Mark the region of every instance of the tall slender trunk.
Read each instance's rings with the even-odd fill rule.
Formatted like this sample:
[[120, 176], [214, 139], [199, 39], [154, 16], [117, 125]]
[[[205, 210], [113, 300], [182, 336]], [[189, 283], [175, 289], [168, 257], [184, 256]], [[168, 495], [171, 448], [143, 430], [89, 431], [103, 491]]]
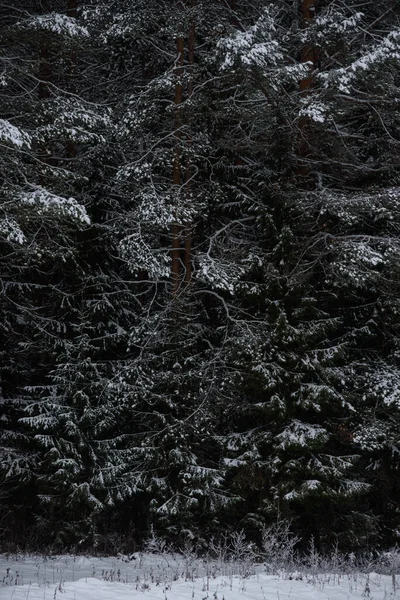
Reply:
[[[177, 58], [174, 72], [176, 78], [174, 104], [175, 102], [175, 145], [173, 163], [173, 184], [178, 194], [180, 192], [181, 180], [181, 140], [182, 134], [181, 130], [182, 120], [181, 107], [183, 100], [183, 84], [182, 80], [184, 71], [184, 38], [181, 36], [177, 38]], [[173, 297], [178, 293], [180, 283], [181, 253], [180, 251], [182, 226], [176, 221], [172, 226], [172, 247], [171, 256], [172, 260], [171, 271], [172, 291]]]
[[[76, 89], [77, 63], [77, 56], [75, 50], [72, 50], [67, 58], [68, 69], [67, 72], [67, 88], [70, 92], [75, 93]], [[71, 160], [71, 168], [73, 165], [73, 159], [75, 159], [77, 153], [76, 144], [72, 139], [67, 142], [66, 152], [67, 158]], [[67, 0], [67, 15], [72, 18], [77, 18], [78, 0]]]
[[[173, 164], [173, 182], [176, 192], [184, 194], [186, 202], [191, 202], [191, 196], [193, 172], [189, 152], [186, 156], [186, 161], [182, 155], [181, 144], [185, 140], [186, 148], [190, 147], [192, 140], [189, 130], [183, 136], [182, 127], [184, 123], [189, 128], [191, 118], [190, 109], [190, 101], [188, 105], [189, 109], [185, 113], [185, 122], [183, 118], [182, 106], [184, 98], [184, 92], [186, 91], [188, 101], [193, 97], [193, 68], [195, 61], [195, 42], [196, 32], [195, 15], [192, 14], [187, 40], [187, 66], [188, 82], [185, 90], [183, 85], [183, 77], [185, 73], [185, 41], [182, 34], [177, 39], [177, 58], [174, 71], [176, 79], [174, 103], [175, 103], [175, 144]], [[175, 297], [181, 285], [187, 286], [190, 282], [192, 277], [192, 223], [181, 223], [177, 220], [172, 227], [172, 247], [171, 254], [172, 262], [171, 271], [172, 293]], [[193, 10], [195, 6], [196, 0], [187, 0], [186, 6]]]
[[[190, 100], [193, 95], [193, 68], [195, 60], [195, 47], [196, 27], [193, 15], [188, 38], [188, 60], [190, 69], [187, 89], [188, 99]], [[190, 224], [187, 224], [185, 231], [184, 256], [184, 266], [185, 270], [184, 281], [186, 285], [190, 283], [192, 275], [192, 233]], [[190, 202], [192, 183], [192, 168], [190, 162], [190, 157], [188, 157], [186, 162], [185, 181], [185, 188], [187, 201]], [[187, 142], [189, 146], [191, 142], [190, 133]], [[188, 116], [188, 121], [190, 121], [190, 112]], [[192, 8], [194, 5], [194, 1], [192, 1]]]
[[48, 36], [47, 32], [42, 32], [40, 38], [40, 44], [39, 53], [40, 57], [39, 76], [39, 100], [44, 100], [50, 97], [50, 92], [49, 85], [51, 77], [52, 71], [51, 67], [49, 45]]
[[[301, 116], [298, 122], [299, 135], [298, 150], [298, 156], [299, 160], [297, 170], [297, 174], [305, 180], [306, 187], [310, 186], [310, 170], [308, 160], [311, 154], [310, 140], [309, 119], [307, 116]], [[299, 90], [302, 97], [310, 94], [313, 86], [313, 72], [317, 63], [318, 58], [316, 48], [311, 44], [307, 44], [301, 49], [300, 58], [300, 63], [310, 63], [309, 71], [308, 75], [301, 80], [299, 84]], [[300, 0], [301, 28], [306, 29], [315, 17], [315, 6], [316, 0]]]
[[[42, 31], [39, 38], [39, 70], [38, 74], [39, 78], [38, 96], [40, 103], [50, 98], [51, 94], [50, 84], [52, 76], [52, 67], [50, 45], [50, 40], [48, 32]], [[51, 153], [48, 144], [39, 144], [37, 151], [38, 158], [44, 163], [51, 164]], [[51, 11], [51, 4], [50, 0], [44, 0], [41, 4], [41, 11], [43, 15]], [[43, 173], [40, 173], [39, 178], [40, 185], [45, 185]]]
[[[300, 81], [300, 90], [302, 93], [306, 93], [312, 89], [312, 73], [317, 63], [318, 58], [316, 48], [311, 44], [307, 44], [302, 48], [301, 53], [300, 62], [302, 63], [311, 62], [309, 75]], [[315, 6], [316, 0], [301, 0], [301, 25], [303, 29], [307, 28], [309, 26], [315, 15]]]

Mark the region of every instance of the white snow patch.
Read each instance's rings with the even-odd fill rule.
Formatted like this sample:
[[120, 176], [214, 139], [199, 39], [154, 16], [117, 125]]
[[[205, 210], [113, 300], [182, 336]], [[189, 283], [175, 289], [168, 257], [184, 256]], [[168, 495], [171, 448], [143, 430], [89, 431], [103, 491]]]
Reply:
[[64, 198], [56, 195], [43, 188], [39, 187], [33, 191], [22, 193], [19, 197], [20, 201], [28, 205], [35, 206], [40, 213], [44, 214], [51, 211], [56, 211], [62, 216], [72, 218], [84, 224], [90, 224], [90, 219], [86, 211], [86, 209], [73, 198]]
[[4, 142], [9, 143], [15, 146], [20, 147], [24, 146], [30, 147], [31, 139], [30, 141], [30, 136], [17, 127], [13, 125], [8, 121], [0, 118], [0, 142]]
[[210, 576], [203, 561], [168, 555], [137, 555], [131, 560], [124, 556], [105, 558], [83, 557], [0, 557], [0, 583], [0, 600], [109, 600], [133, 600], [146, 597], [150, 600], [247, 600], [361, 600], [367, 597], [377, 600], [391, 599], [400, 600], [400, 592], [398, 588], [393, 589], [391, 577], [370, 573], [327, 574], [319, 573], [308, 576], [295, 573], [281, 572], [279, 576], [266, 575], [264, 565], [259, 565], [255, 576], [232, 575], [232, 563], [228, 563], [231, 572], [223, 572], [229, 567], [215, 564]]
[[294, 419], [288, 427], [283, 430], [280, 434], [275, 437], [280, 441], [279, 446], [282, 450], [292, 446], [308, 447], [313, 442], [318, 442], [325, 441], [328, 437], [327, 431], [322, 426], [303, 423]]
[[0, 221], [0, 236], [4, 236], [7, 241], [13, 243], [17, 243], [22, 246], [26, 241], [26, 237], [16, 221], [13, 219], [7, 217]]
[[313, 101], [309, 102], [308, 98], [302, 101], [302, 105], [299, 112], [299, 116], [308, 118], [313, 121], [319, 123], [323, 123], [326, 121], [327, 111], [327, 107], [322, 103]]
[[78, 24], [76, 19], [63, 14], [53, 12], [45, 15], [38, 15], [19, 22], [15, 25], [18, 29], [36, 31], [46, 31], [61, 35], [65, 35], [69, 37], [89, 37], [89, 33], [86, 27], [84, 27]]

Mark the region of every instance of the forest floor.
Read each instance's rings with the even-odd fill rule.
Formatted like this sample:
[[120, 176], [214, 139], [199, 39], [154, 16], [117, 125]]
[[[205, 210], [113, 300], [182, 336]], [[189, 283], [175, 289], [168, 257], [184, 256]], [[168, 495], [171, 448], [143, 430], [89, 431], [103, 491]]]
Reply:
[[348, 573], [300, 572], [281, 571], [276, 575], [268, 575], [264, 565], [250, 565], [246, 561], [212, 562], [174, 555], [135, 554], [130, 557], [123, 556], [104, 558], [85, 556], [67, 556], [0, 555], [0, 600], [359, 600], [400, 600], [400, 576], [375, 573], [363, 573], [356, 570]]

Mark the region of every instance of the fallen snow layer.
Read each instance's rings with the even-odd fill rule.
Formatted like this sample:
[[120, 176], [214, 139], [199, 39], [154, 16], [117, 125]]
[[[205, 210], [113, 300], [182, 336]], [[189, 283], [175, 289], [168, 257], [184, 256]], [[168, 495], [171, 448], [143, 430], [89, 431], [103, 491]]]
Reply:
[[283, 579], [273, 576], [261, 575], [243, 579], [236, 577], [231, 578], [218, 577], [209, 581], [202, 579], [191, 581], [178, 581], [171, 584], [136, 584], [105, 581], [90, 577], [71, 582], [41, 585], [35, 584], [0, 588], [0, 599], [5, 600], [44, 600], [48, 599], [79, 600], [132, 600], [136, 598], [151, 600], [317, 600], [352, 600], [369, 598], [374, 600], [394, 598], [399, 598], [398, 594], [391, 589], [389, 578], [372, 577], [368, 580], [364, 576], [338, 579], [324, 575], [307, 580]]
[[[296, 600], [386, 600], [400, 600], [400, 590], [397, 583], [394, 590], [392, 578], [373, 573], [369, 575], [357, 573], [343, 575], [321, 574], [296, 576], [285, 573], [278, 577], [261, 572], [248, 577], [228, 574], [215, 576], [206, 574], [206, 564], [202, 565], [203, 574], [196, 577], [194, 571], [200, 568], [200, 561], [196, 561], [196, 567], [187, 560], [145, 555], [129, 562], [116, 558], [59, 557], [46, 559], [30, 557], [8, 558], [0, 556], [0, 600], [7, 600]], [[93, 573], [81, 577], [82, 570]]]

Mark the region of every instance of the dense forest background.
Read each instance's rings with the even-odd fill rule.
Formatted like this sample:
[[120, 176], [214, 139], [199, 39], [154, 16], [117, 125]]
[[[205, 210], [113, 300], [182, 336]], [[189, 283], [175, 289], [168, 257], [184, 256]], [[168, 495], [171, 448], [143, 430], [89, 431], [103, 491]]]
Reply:
[[0, 5], [0, 368], [0, 537], [3, 547], [116, 550], [137, 548], [151, 529], [173, 541], [194, 540], [199, 548], [223, 531], [243, 530], [256, 541], [261, 527], [279, 518], [292, 520], [292, 530], [305, 541], [312, 536], [323, 551], [336, 542], [347, 551], [395, 544], [400, 534], [400, 11], [397, 0], [7, 0]]

